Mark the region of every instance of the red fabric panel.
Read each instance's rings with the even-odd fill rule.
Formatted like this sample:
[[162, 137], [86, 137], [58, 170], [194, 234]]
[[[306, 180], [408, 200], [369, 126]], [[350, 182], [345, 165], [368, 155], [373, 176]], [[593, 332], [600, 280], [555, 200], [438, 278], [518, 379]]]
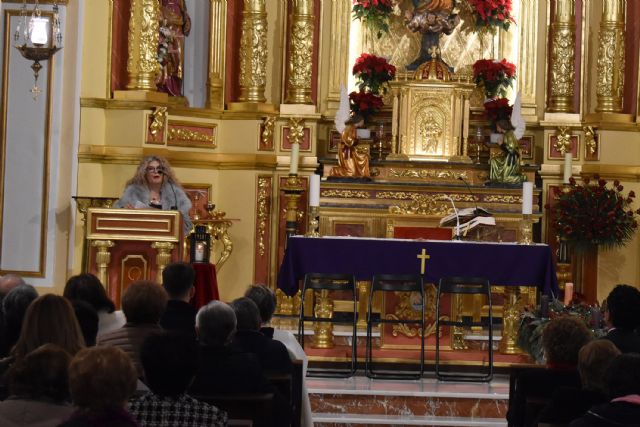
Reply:
[[195, 281], [195, 294], [191, 301], [191, 304], [198, 309], [213, 300], [219, 300], [219, 296], [215, 264], [209, 263], [194, 263], [192, 264], [196, 274]]
[[451, 240], [452, 234], [452, 230], [448, 228], [430, 227], [394, 227], [394, 238], [413, 239], [443, 240]]

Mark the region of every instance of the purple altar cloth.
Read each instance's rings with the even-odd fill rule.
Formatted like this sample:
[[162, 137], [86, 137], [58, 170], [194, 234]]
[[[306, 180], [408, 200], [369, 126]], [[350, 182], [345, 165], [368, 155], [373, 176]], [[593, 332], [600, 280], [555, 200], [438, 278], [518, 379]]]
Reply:
[[420, 274], [422, 260], [418, 257], [424, 249], [429, 258], [425, 263], [424, 281], [436, 284], [441, 277], [460, 276], [478, 276], [488, 278], [493, 286], [535, 286], [546, 295], [558, 295], [558, 284], [550, 247], [544, 244], [526, 245], [507, 243], [464, 242], [330, 237], [312, 238], [294, 236], [289, 239], [278, 277], [278, 287], [288, 295], [294, 295], [298, 289], [298, 282], [307, 273], [343, 273], [354, 274], [358, 280], [370, 280], [374, 274]]

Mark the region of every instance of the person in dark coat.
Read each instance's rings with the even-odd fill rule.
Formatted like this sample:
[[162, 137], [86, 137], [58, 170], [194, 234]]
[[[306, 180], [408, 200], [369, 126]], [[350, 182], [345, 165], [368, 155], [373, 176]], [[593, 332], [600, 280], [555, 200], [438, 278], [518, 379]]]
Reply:
[[231, 304], [236, 316], [237, 322], [237, 330], [233, 340], [232, 344], [239, 347], [243, 351], [256, 354], [261, 362], [264, 370], [270, 373], [285, 374], [291, 374], [292, 370], [292, 363], [285, 345], [278, 341], [268, 338], [260, 332], [261, 319], [259, 310], [256, 304], [250, 299], [246, 297], [235, 299]]
[[164, 270], [162, 275], [163, 281], [163, 286], [169, 297], [166, 309], [160, 321], [162, 328], [166, 330], [177, 331], [187, 334], [195, 339], [196, 334], [195, 329], [195, 319], [197, 311], [189, 302], [193, 296], [195, 291], [194, 284], [195, 276], [195, 272], [192, 266], [187, 263], [178, 262], [169, 264]]
[[584, 415], [571, 423], [570, 427], [605, 427], [640, 426], [640, 355], [633, 353], [619, 355], [612, 361], [605, 375], [610, 402], [593, 407]]
[[630, 353], [628, 352], [640, 353], [640, 335], [637, 334], [636, 329], [640, 324], [640, 290], [634, 287], [627, 285], [617, 285], [607, 297], [606, 302], [605, 321], [613, 325], [604, 338], [611, 341], [619, 348], [622, 353]]
[[566, 424], [583, 415], [594, 405], [606, 403], [607, 398], [605, 374], [611, 362], [620, 354], [620, 350], [609, 340], [593, 340], [580, 350], [578, 358], [578, 369], [582, 385], [582, 388], [568, 387], [560, 387], [552, 394], [550, 402], [542, 411], [538, 420], [539, 423], [558, 424]]
[[580, 388], [580, 379], [577, 369], [578, 353], [583, 346], [592, 340], [592, 334], [583, 321], [574, 317], [564, 316], [552, 320], [545, 326], [542, 336], [542, 344], [546, 358], [547, 365], [545, 369], [535, 368], [524, 369], [518, 375], [515, 381], [515, 386], [510, 396], [507, 417], [510, 425], [519, 426], [534, 426], [544, 404], [531, 404], [535, 400], [541, 400], [548, 399], [557, 388], [564, 387]]

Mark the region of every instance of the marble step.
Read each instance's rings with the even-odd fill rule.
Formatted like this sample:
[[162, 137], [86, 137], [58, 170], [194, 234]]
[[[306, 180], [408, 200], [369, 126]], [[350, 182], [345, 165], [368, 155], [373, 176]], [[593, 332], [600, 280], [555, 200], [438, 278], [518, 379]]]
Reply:
[[335, 414], [327, 413], [315, 414], [314, 412], [313, 417], [314, 427], [343, 427], [346, 425], [354, 425], [359, 427], [398, 426], [433, 426], [462, 427], [507, 427], [507, 422], [502, 418], [481, 418], [459, 417], [435, 416], [427, 416], [377, 415], [355, 414]]

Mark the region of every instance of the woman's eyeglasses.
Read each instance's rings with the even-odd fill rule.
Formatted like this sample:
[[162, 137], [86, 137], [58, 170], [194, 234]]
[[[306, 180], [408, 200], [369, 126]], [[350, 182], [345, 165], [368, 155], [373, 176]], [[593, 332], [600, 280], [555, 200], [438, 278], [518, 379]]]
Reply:
[[156, 172], [161, 174], [164, 172], [164, 168], [161, 166], [157, 166], [159, 167], [146, 167], [146, 172], [151, 173], [156, 173]]

